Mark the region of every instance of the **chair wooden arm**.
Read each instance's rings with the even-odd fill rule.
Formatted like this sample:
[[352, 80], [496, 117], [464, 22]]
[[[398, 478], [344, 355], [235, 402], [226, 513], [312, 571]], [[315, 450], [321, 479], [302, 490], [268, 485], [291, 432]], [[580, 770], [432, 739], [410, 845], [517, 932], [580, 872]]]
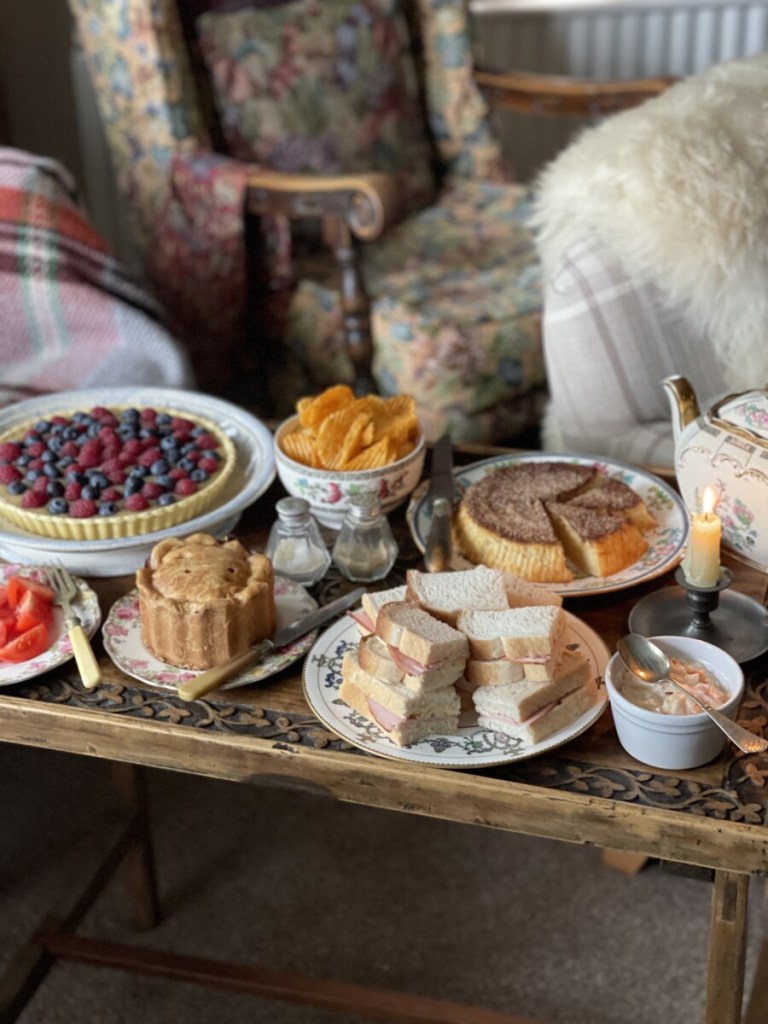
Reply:
[[248, 214], [258, 217], [269, 215], [283, 215], [293, 220], [310, 218], [322, 220], [340, 273], [340, 298], [345, 346], [353, 365], [355, 376], [353, 386], [358, 395], [377, 391], [372, 375], [373, 345], [370, 320], [370, 301], [363, 278], [360, 242], [370, 242], [380, 237], [387, 227], [399, 220], [404, 215], [395, 177], [379, 173], [330, 176], [291, 174], [255, 169], [249, 176], [246, 204]]
[[364, 241], [371, 241], [380, 237], [386, 227], [400, 219], [402, 211], [396, 179], [392, 176], [380, 173], [371, 173], [328, 176], [274, 172], [269, 170], [254, 170], [248, 178], [247, 208], [249, 213], [258, 215], [279, 214], [295, 219], [334, 217], [346, 225], [353, 236]]
[[544, 115], [580, 115], [593, 117], [607, 115], [635, 106], [646, 100], [663, 92], [677, 79], [663, 76], [622, 80], [601, 81], [592, 79], [522, 72], [502, 73], [478, 69], [474, 72], [476, 81], [494, 107], [525, 114]]

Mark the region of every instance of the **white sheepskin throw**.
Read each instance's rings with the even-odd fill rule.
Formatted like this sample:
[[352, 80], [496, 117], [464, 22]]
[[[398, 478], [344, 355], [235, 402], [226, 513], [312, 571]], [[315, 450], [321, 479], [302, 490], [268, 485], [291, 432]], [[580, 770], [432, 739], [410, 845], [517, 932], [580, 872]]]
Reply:
[[569, 246], [591, 229], [613, 248], [632, 278], [654, 282], [673, 308], [680, 310], [694, 331], [710, 339], [722, 361], [729, 390], [763, 386], [768, 380], [768, 53], [724, 63], [674, 85], [662, 95], [586, 130], [543, 171], [537, 183], [533, 221], [546, 274], [553, 272]]

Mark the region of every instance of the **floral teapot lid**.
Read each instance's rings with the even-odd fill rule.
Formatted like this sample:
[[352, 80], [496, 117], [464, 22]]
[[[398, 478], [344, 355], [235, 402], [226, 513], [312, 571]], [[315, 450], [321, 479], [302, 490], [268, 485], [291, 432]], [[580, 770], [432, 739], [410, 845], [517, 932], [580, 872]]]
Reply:
[[768, 392], [761, 390], [754, 390], [742, 394], [729, 396], [711, 408], [710, 419], [713, 424], [729, 430], [735, 430], [753, 440], [759, 439], [768, 442]]

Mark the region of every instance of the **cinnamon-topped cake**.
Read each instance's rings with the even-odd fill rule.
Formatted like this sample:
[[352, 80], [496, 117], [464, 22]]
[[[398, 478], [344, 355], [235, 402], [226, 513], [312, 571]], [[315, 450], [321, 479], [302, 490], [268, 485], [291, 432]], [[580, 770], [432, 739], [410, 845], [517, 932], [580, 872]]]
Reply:
[[231, 439], [209, 420], [175, 409], [93, 407], [86, 410], [65, 409], [17, 426], [0, 435], [0, 517], [29, 532], [55, 538], [87, 541], [138, 536], [182, 523], [198, 516], [219, 498], [235, 467], [237, 454]]
[[147, 566], [136, 572], [142, 633], [145, 646], [159, 659], [173, 665], [194, 669], [205, 669], [224, 663], [254, 643], [273, 635], [276, 627], [273, 569], [270, 560], [261, 554], [250, 554], [238, 540], [220, 541], [208, 534], [198, 533], [185, 538], [167, 539], [154, 546]]
[[472, 562], [506, 570], [534, 582], [568, 582], [574, 577], [566, 558], [589, 575], [606, 576], [633, 564], [648, 548], [642, 532], [655, 524], [639, 495], [622, 482], [606, 477], [595, 467], [557, 462], [540, 461], [515, 464], [497, 469], [471, 485], [463, 496], [454, 519], [454, 539], [457, 549]]

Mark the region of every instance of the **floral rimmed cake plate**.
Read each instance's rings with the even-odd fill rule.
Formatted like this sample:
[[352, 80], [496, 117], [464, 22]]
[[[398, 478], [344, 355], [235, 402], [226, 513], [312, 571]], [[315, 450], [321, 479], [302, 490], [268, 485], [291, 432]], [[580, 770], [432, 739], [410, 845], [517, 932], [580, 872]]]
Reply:
[[[656, 520], [656, 527], [645, 534], [649, 548], [638, 561], [618, 572], [602, 578], [587, 575], [569, 563], [575, 577], [569, 582], [540, 584], [568, 598], [618, 591], [654, 579], [676, 566], [683, 557], [689, 530], [689, 512], [676, 490], [657, 476], [621, 462], [605, 458], [539, 452], [535, 453], [500, 455], [454, 469], [455, 503], [459, 501], [468, 487], [496, 470], [525, 462], [557, 462], [594, 467], [608, 477], [623, 482], [636, 491]], [[428, 482], [424, 481], [413, 492], [405, 515], [414, 541], [419, 550], [424, 552], [431, 519], [427, 490]], [[454, 550], [451, 566], [454, 570], [471, 568], [473, 564]]]
[[[127, 675], [164, 690], [175, 691], [180, 684], [197, 676], [199, 672], [169, 665], [155, 657], [143, 644], [139, 612], [138, 590], [134, 589], [114, 603], [108, 614], [102, 631], [105, 649], [116, 666]], [[276, 649], [272, 654], [233, 677], [218, 689], [222, 690], [257, 682], [275, 674], [301, 658], [311, 647], [317, 636], [317, 630], [313, 630], [287, 646]], [[275, 598], [278, 629], [288, 625], [317, 608], [317, 602], [301, 585], [282, 577], [275, 577]]]
[[[0, 662], [0, 687], [9, 686], [35, 677], [72, 659], [73, 653], [71, 642], [64, 624], [64, 616], [60, 607], [55, 604], [50, 634], [52, 641], [48, 648], [37, 657], [21, 662]], [[74, 576], [79, 592], [71, 604], [86, 634], [90, 639], [96, 632], [101, 622], [101, 611], [97, 595], [82, 578]], [[14, 575], [27, 576], [40, 582], [48, 583], [45, 567], [9, 563], [0, 566], [0, 585], [4, 585], [9, 578]]]
[[598, 684], [597, 702], [572, 723], [536, 744], [530, 744], [478, 726], [473, 713], [462, 715], [457, 734], [432, 736], [406, 747], [398, 747], [382, 729], [347, 705], [339, 696], [342, 660], [345, 653], [357, 647], [361, 635], [356, 622], [348, 615], [341, 618], [320, 635], [306, 659], [303, 670], [303, 684], [305, 696], [314, 714], [331, 732], [355, 746], [375, 755], [390, 759], [420, 763], [440, 768], [479, 768], [526, 760], [557, 748], [586, 731], [602, 714], [608, 702], [603, 674], [611, 655], [607, 646], [591, 628], [570, 613], [566, 613], [566, 646], [581, 652], [588, 660]]

